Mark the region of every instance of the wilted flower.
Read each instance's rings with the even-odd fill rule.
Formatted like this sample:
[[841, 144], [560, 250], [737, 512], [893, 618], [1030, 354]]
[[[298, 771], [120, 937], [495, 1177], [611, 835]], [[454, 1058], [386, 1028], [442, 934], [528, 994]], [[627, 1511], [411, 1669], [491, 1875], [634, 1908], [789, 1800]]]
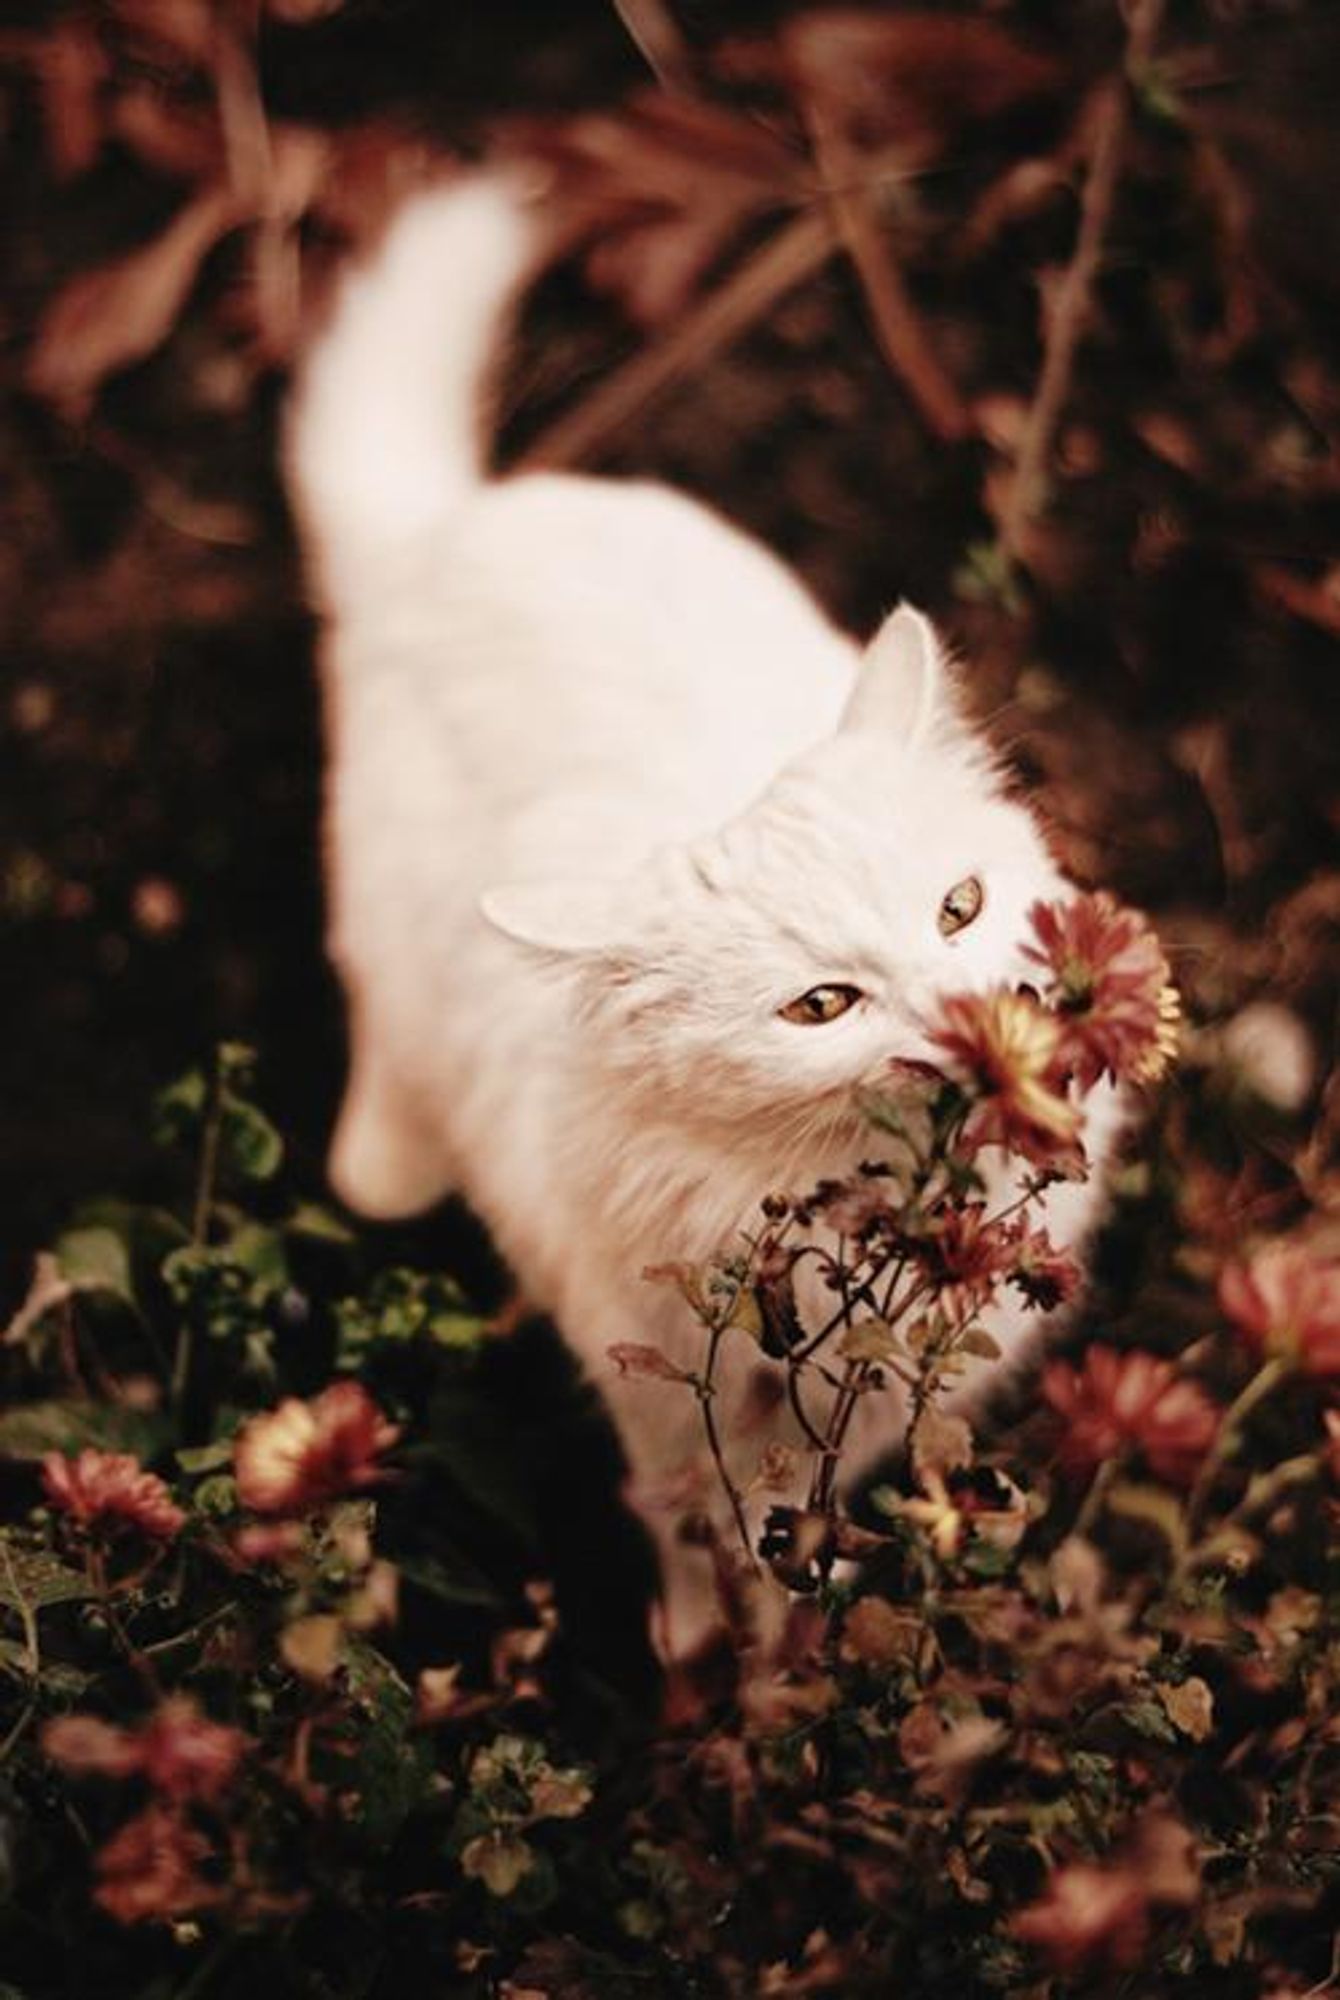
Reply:
[[1232, 1262], [1220, 1274], [1219, 1297], [1224, 1310], [1264, 1357], [1275, 1357], [1297, 1365], [1307, 1375], [1324, 1378], [1340, 1376], [1340, 1261], [1321, 1259], [1304, 1243], [1282, 1238], [1267, 1245], [1244, 1263]]
[[388, 1422], [360, 1383], [341, 1380], [307, 1403], [288, 1397], [271, 1412], [253, 1418], [238, 1435], [233, 1452], [238, 1495], [244, 1505], [261, 1513], [286, 1513], [313, 1509], [345, 1493], [372, 1485], [385, 1475], [374, 1461], [398, 1440], [400, 1428]]
[[1025, 948], [1028, 956], [1053, 976], [1046, 996], [1060, 1022], [1063, 1063], [1084, 1090], [1091, 1088], [1104, 1073], [1116, 1079], [1148, 1083], [1163, 1073], [1176, 1053], [1180, 1004], [1161, 945], [1147, 920], [1102, 891], [1062, 901], [1034, 904], [1029, 917], [1039, 944]]
[[219, 1892], [197, 1875], [197, 1865], [211, 1853], [205, 1837], [186, 1824], [178, 1810], [155, 1804], [123, 1826], [96, 1854], [94, 1901], [121, 1924], [173, 1918], [217, 1900]]
[[1056, 1248], [1045, 1230], [1025, 1230], [1020, 1231], [1016, 1237], [1009, 1279], [1029, 1304], [1048, 1312], [1071, 1298], [1079, 1287], [1081, 1276], [1079, 1265], [1068, 1253]]
[[231, 1781], [250, 1741], [240, 1730], [210, 1721], [188, 1696], [170, 1696], [142, 1726], [130, 1731], [85, 1714], [52, 1719], [42, 1734], [46, 1755], [69, 1772], [121, 1777], [140, 1772], [159, 1795], [174, 1802], [215, 1800]]
[[1069, 1974], [1098, 1959], [1122, 1969], [1134, 1965], [1141, 1956], [1148, 1929], [1147, 1901], [1139, 1875], [1129, 1867], [1106, 1869], [1088, 1863], [1062, 1867], [1049, 1876], [1044, 1896], [1015, 1915], [1011, 1927], [1017, 1937], [1034, 1946], [1062, 1973]]
[[1076, 1151], [1080, 1126], [1079, 1112], [1063, 1095], [1059, 1070], [1060, 1030], [1055, 1019], [1028, 995], [1000, 988], [986, 994], [952, 996], [943, 1003], [943, 1022], [932, 1038], [980, 1095], [967, 1127], [970, 1139], [980, 1145], [997, 1144], [1040, 1163], [1054, 1163]]
[[187, 1516], [173, 1501], [163, 1480], [145, 1470], [134, 1456], [86, 1448], [74, 1459], [52, 1451], [41, 1461], [45, 1494], [53, 1506], [84, 1527], [98, 1527], [110, 1532], [134, 1528], [150, 1538], [167, 1541], [177, 1536]]
[[1143, 1352], [1122, 1353], [1098, 1345], [1089, 1349], [1079, 1370], [1064, 1361], [1053, 1361], [1043, 1372], [1041, 1387], [1044, 1398], [1066, 1421], [1057, 1457], [1065, 1470], [1086, 1475], [1126, 1449], [1139, 1448], [1153, 1473], [1176, 1485], [1190, 1485], [1219, 1428], [1220, 1412], [1197, 1385], [1178, 1376], [1172, 1364]]

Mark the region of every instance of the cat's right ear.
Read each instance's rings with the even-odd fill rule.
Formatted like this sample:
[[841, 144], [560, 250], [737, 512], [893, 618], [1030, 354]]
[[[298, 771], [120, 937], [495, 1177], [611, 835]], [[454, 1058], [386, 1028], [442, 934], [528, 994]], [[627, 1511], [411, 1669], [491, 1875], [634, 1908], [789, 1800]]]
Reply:
[[614, 884], [598, 881], [551, 880], [503, 885], [487, 890], [480, 896], [479, 907], [487, 922], [509, 938], [536, 949], [559, 955], [597, 955], [614, 949], [620, 937]]
[[886, 619], [866, 649], [853, 690], [839, 725], [842, 733], [881, 734], [915, 745], [928, 736], [943, 701], [943, 655], [931, 621], [905, 602]]

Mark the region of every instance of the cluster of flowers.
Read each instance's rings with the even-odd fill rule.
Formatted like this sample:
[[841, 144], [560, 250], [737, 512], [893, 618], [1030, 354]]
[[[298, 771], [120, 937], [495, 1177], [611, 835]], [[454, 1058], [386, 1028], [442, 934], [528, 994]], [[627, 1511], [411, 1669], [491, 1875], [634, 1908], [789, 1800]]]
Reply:
[[[139, 1781], [148, 1799], [94, 1854], [94, 1901], [121, 1923], [170, 1920], [237, 1900], [242, 1874], [233, 1850], [229, 1872], [219, 1865], [220, 1849], [235, 1850], [227, 1826], [230, 1795], [254, 1745], [243, 1729], [210, 1719], [188, 1693], [164, 1693], [148, 1659], [133, 1658], [156, 1701], [139, 1726], [124, 1728], [87, 1712], [49, 1720], [42, 1735], [45, 1753], [71, 1776]], [[236, 1531], [232, 1559], [247, 1565], [284, 1559], [303, 1545], [306, 1518], [327, 1505], [372, 1486], [388, 1476], [379, 1459], [400, 1437], [359, 1382], [341, 1380], [307, 1403], [292, 1397], [246, 1423], [234, 1441], [233, 1470], [240, 1504], [263, 1519]], [[148, 1550], [151, 1566], [189, 1524], [164, 1481], [131, 1455], [87, 1449], [72, 1457], [49, 1453], [42, 1464], [45, 1497], [69, 1540], [82, 1549], [90, 1578], [105, 1606], [144, 1577], [145, 1565], [113, 1581], [106, 1558], [117, 1549]], [[303, 1627], [336, 1622], [305, 1619], [289, 1629], [298, 1639], [280, 1648], [297, 1672], [306, 1664]], [[377, 1572], [390, 1566], [372, 1564], [364, 1597], [376, 1596]]]

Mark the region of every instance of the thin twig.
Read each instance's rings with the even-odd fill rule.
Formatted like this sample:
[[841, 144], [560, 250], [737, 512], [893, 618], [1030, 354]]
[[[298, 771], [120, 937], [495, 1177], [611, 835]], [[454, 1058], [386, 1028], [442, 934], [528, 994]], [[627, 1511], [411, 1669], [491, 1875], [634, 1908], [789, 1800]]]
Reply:
[[779, 299], [817, 271], [831, 255], [835, 243], [829, 214], [818, 209], [797, 215], [781, 228], [721, 286], [707, 294], [663, 341], [640, 351], [571, 411], [560, 417], [532, 444], [519, 462], [522, 469], [561, 467], [584, 462], [635, 414], [678, 382], [690, 377], [757, 322]]
[[703, 1378], [695, 1385], [701, 1410], [708, 1443], [718, 1475], [727, 1495], [746, 1557], [754, 1568], [758, 1567], [751, 1544], [742, 1497], [728, 1470], [714, 1411], [716, 1361], [724, 1331], [723, 1325], [715, 1324], [711, 1329], [707, 1358]]
[[1042, 504], [1056, 436], [1069, 396], [1076, 352], [1091, 315], [1093, 288], [1114, 210], [1131, 118], [1130, 76], [1148, 63], [1163, 13], [1163, 0], [1138, 0], [1130, 9], [1124, 72], [1101, 86], [1094, 103], [1088, 144], [1089, 168], [1082, 195], [1079, 229], [1072, 258], [1063, 276], [1048, 319], [1042, 368], [1025, 425], [1010, 493], [1000, 524], [1000, 544], [1008, 556], [1019, 557], [1029, 524]]
[[930, 431], [943, 442], [953, 442], [968, 434], [973, 426], [969, 411], [939, 361], [891, 251], [886, 230], [882, 229], [871, 198], [875, 180], [859, 172], [860, 160], [838, 127], [811, 97], [804, 108], [811, 141], [841, 241], [859, 278], [879, 346]]

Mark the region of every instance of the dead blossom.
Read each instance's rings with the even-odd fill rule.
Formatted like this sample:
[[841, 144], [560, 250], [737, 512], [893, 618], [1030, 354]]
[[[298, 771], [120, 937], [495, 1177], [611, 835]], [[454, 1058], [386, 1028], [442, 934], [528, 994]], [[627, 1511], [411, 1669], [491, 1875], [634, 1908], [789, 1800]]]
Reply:
[[1045, 997], [1060, 1023], [1060, 1059], [1082, 1090], [1091, 1089], [1102, 1077], [1140, 1083], [1151, 1082], [1164, 1073], [1177, 1052], [1180, 1003], [1161, 944], [1145, 917], [1102, 891], [1033, 906], [1029, 918], [1038, 944], [1027, 946], [1025, 955], [1052, 975]]
[[1060, 1067], [1061, 1031], [1056, 1019], [1031, 996], [1001, 987], [984, 994], [952, 996], [942, 1004], [943, 1023], [932, 1038], [978, 1098], [970, 1115], [966, 1137], [976, 1145], [999, 1145], [1039, 1164], [1058, 1164], [1078, 1153], [1081, 1114], [1065, 1097]]
[[401, 1436], [399, 1427], [390, 1423], [360, 1383], [341, 1380], [310, 1401], [287, 1397], [275, 1410], [253, 1418], [237, 1436], [233, 1453], [238, 1495], [243, 1505], [261, 1514], [301, 1513], [378, 1482], [387, 1475], [376, 1461]]
[[1079, 1370], [1066, 1361], [1052, 1361], [1042, 1373], [1042, 1396], [1065, 1421], [1056, 1456], [1065, 1471], [1085, 1477], [1119, 1454], [1138, 1449], [1155, 1475], [1177, 1485], [1189, 1485], [1218, 1432], [1221, 1412], [1197, 1385], [1178, 1376], [1172, 1363], [1140, 1351], [1124, 1353], [1098, 1345], [1087, 1350]]
[[1340, 1377], [1340, 1261], [1320, 1257], [1304, 1243], [1283, 1239], [1268, 1244], [1245, 1261], [1228, 1263], [1219, 1277], [1219, 1300], [1226, 1313], [1261, 1357], [1282, 1360], [1312, 1377], [1328, 1379]]
[[106, 1532], [134, 1529], [155, 1540], [173, 1540], [185, 1522], [185, 1514], [173, 1501], [164, 1481], [143, 1469], [136, 1457], [86, 1448], [74, 1459], [52, 1451], [42, 1461], [43, 1488], [51, 1505], [83, 1528], [96, 1528]]

